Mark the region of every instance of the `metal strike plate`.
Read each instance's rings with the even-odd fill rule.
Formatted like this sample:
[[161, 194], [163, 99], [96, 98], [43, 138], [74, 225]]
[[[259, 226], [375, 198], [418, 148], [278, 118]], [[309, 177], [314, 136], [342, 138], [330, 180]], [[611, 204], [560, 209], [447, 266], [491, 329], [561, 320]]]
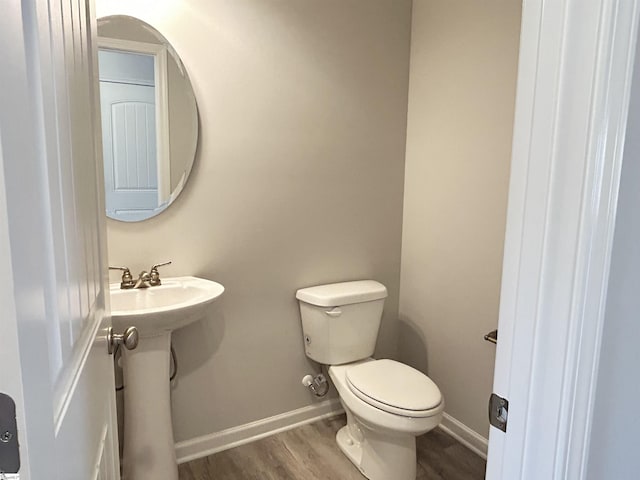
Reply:
[[0, 471], [7, 474], [18, 473], [20, 466], [20, 459], [16, 417], [16, 409], [14, 401], [7, 395], [0, 393]]
[[508, 415], [508, 410], [509, 404], [508, 400], [499, 396], [492, 392], [489, 402], [489, 418], [490, 424], [504, 432], [506, 432]]

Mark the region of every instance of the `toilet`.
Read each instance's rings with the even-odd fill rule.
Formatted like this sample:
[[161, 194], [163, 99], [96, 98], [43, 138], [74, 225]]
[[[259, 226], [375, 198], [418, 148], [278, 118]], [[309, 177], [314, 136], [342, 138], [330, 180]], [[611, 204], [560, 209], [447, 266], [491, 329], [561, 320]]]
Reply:
[[339, 430], [335, 438], [341, 450], [369, 480], [416, 480], [416, 437], [435, 428], [442, 419], [444, 404], [442, 394], [434, 382], [418, 370], [391, 359], [372, 359], [387, 291], [385, 286], [374, 280], [362, 280], [304, 288], [297, 291], [296, 297], [299, 301], [306, 356], [328, 367], [329, 375], [336, 389], [347, 416], [347, 424]]

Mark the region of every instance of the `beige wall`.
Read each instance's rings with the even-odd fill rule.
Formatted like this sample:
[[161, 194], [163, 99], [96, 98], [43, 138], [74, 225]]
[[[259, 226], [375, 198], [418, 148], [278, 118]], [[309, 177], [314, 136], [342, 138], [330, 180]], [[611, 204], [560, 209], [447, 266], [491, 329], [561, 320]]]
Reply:
[[484, 436], [488, 434], [487, 400], [491, 390], [495, 347], [483, 340], [483, 335], [497, 326], [501, 274], [520, 23], [520, 2], [512, 0], [415, 0], [413, 9], [401, 279], [399, 356], [402, 360], [428, 373], [444, 393], [447, 413]]
[[180, 372], [172, 397], [176, 441], [181, 441], [308, 405], [313, 401], [299, 380], [312, 369], [303, 352], [299, 314], [294, 297], [296, 288], [327, 282], [373, 277], [390, 288], [376, 354], [393, 357], [396, 352], [411, 4], [410, 0], [204, 0], [144, 2], [97, 0], [98, 15], [119, 13], [139, 16], [162, 32], [182, 57], [194, 86], [201, 116], [200, 146], [194, 170], [183, 194], [166, 212], [146, 222], [130, 224], [108, 221], [109, 259], [112, 264], [128, 264], [135, 272], [163, 259], [175, 262], [162, 273], [169, 276], [192, 274], [220, 281], [227, 289], [217, 308], [208, 318], [174, 334]]

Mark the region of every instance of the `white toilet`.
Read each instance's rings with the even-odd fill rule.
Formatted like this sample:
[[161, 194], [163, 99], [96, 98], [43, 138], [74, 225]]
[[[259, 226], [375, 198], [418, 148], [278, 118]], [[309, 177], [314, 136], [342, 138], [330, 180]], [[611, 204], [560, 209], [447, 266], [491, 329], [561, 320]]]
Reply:
[[364, 280], [311, 287], [298, 290], [296, 294], [300, 307], [306, 355], [317, 362], [329, 366], [328, 370], [347, 415], [347, 425], [340, 429], [336, 437], [339, 447], [367, 478], [374, 480], [416, 480], [416, 437], [433, 429], [440, 423], [444, 407], [443, 397], [434, 382], [421, 372], [396, 361], [372, 359], [387, 291], [384, 285], [372, 280]]

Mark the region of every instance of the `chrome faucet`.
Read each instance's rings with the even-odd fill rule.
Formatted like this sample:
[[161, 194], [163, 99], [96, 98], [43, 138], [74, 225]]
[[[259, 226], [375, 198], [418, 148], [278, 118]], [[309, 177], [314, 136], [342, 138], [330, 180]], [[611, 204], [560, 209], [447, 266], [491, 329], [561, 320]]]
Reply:
[[127, 267], [109, 266], [109, 270], [119, 270], [123, 271], [120, 287], [122, 289], [129, 289], [134, 288], [136, 282], [134, 281], [129, 268]]
[[142, 288], [147, 288], [151, 286], [152, 286], [150, 282], [151, 281], [151, 277], [149, 273], [147, 271], [143, 270], [139, 275], [139, 277], [135, 284], [133, 288], [139, 289]]
[[152, 266], [149, 273], [150, 277], [149, 284], [151, 286], [156, 286], [161, 285], [160, 274], [159, 276], [158, 267], [159, 267], [168, 265], [172, 263], [171, 261], [167, 261], [162, 263], [156, 264]]
[[161, 285], [161, 281], [158, 269], [159, 267], [171, 264], [171, 261], [167, 261], [159, 264], [154, 264], [148, 272], [144, 270], [139, 274], [137, 281], [134, 281], [129, 268], [125, 267], [110, 266], [109, 269], [118, 270], [123, 271], [120, 287], [121, 289], [146, 288]]

